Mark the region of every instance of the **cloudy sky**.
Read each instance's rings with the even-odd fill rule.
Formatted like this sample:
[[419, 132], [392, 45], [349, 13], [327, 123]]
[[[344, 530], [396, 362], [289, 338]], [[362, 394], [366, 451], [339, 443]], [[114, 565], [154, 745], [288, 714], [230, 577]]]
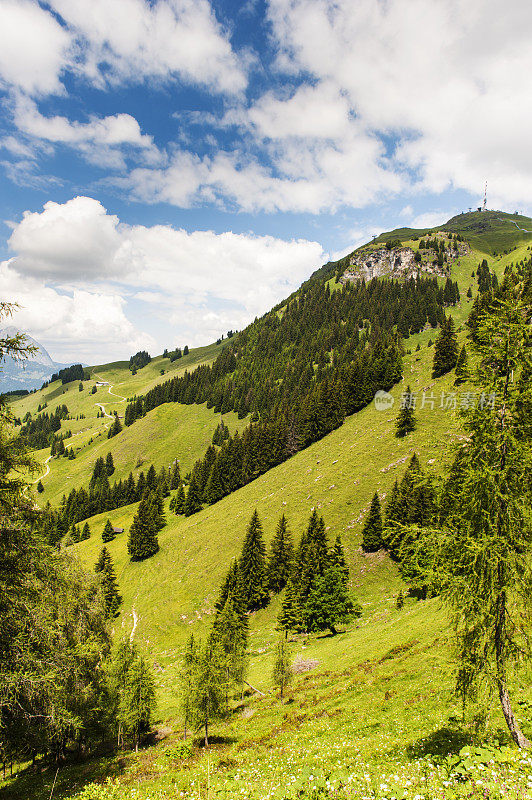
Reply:
[[485, 180], [489, 182], [488, 206], [532, 213], [531, 74], [532, 3], [521, 0], [341, 0], [0, 0], [0, 298], [22, 304], [13, 322], [40, 340], [57, 359], [92, 363], [127, 357], [141, 347], [160, 353], [164, 347], [206, 344], [230, 328], [240, 328], [296, 288], [317, 267], [381, 231], [401, 225], [432, 225], [480, 202]]

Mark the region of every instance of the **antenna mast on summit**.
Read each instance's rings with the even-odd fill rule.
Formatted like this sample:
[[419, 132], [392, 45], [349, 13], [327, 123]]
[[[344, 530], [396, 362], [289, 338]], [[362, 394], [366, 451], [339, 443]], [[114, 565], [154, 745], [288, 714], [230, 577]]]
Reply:
[[483, 203], [482, 210], [483, 212], [487, 211], [487, 182], [486, 180], [485, 186], [485, 190]]

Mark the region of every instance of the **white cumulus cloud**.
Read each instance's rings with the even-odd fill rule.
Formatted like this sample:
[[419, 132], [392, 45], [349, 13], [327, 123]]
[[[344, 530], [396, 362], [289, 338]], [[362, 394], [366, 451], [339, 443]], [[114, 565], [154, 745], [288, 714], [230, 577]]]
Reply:
[[29, 333], [49, 344], [53, 330], [59, 342], [63, 336], [69, 338], [71, 351], [79, 347], [84, 353], [93, 337], [92, 361], [103, 360], [107, 350], [126, 358], [134, 342], [161, 349], [174, 343], [206, 344], [230, 328], [239, 329], [283, 299], [327, 259], [320, 244], [306, 240], [284, 240], [273, 237], [230, 232], [196, 231], [191, 232], [166, 225], [145, 226], [124, 224], [93, 198], [77, 197], [63, 204], [48, 201], [41, 212], [27, 212], [13, 228], [9, 243], [14, 256], [3, 264], [3, 296], [24, 306], [23, 319]]

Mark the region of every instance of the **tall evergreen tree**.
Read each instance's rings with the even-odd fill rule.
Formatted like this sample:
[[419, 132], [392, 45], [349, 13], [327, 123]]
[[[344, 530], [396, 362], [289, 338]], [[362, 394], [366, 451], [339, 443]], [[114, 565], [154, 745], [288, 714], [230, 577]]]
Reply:
[[112, 453], [110, 452], [109, 452], [106, 457], [106, 472], [108, 477], [109, 477], [114, 473], [115, 469]]
[[412, 400], [412, 395], [410, 386], [408, 386], [403, 398], [402, 404], [396, 421], [396, 430], [395, 435], [398, 437], [402, 437], [415, 430], [416, 426], [416, 423], [414, 415], [414, 408]]
[[183, 484], [180, 483], [177, 494], [175, 498], [174, 511], [177, 514], [185, 514], [186, 497]]
[[376, 552], [383, 546], [382, 535], [382, 515], [379, 497], [377, 491], [373, 497], [368, 515], [366, 519], [362, 533], [362, 549], [366, 552]]
[[82, 530], [80, 538], [81, 540], [85, 540], [89, 539], [91, 534], [90, 527], [88, 522], [85, 522], [85, 523]]
[[102, 540], [104, 543], [108, 543], [114, 539], [115, 535], [113, 527], [109, 519], [107, 519], [104, 528], [102, 532]]
[[330, 566], [339, 570], [343, 577], [345, 585], [348, 586], [349, 576], [349, 570], [343, 548], [340, 535], [338, 534], [330, 554]]
[[284, 588], [291, 574], [294, 567], [294, 550], [292, 537], [288, 529], [287, 521], [284, 513], [279, 520], [274, 538], [272, 542], [268, 565], [269, 586], [271, 591], [278, 593]]
[[115, 570], [111, 557], [105, 545], [101, 550], [100, 554], [95, 566], [95, 571], [99, 576], [101, 586], [103, 591], [106, 616], [109, 618], [116, 616], [122, 600], [119, 593]]
[[280, 612], [277, 618], [277, 624], [279, 629], [284, 631], [287, 638], [289, 631], [297, 631], [301, 629], [302, 623], [302, 614], [300, 605], [298, 588], [291, 577], [289, 578], [285, 590]]
[[242, 578], [242, 585], [248, 610], [252, 611], [262, 608], [268, 604], [269, 599], [266, 552], [263, 536], [262, 527], [257, 511], [255, 510], [249, 523], [243, 547], [239, 565]]
[[143, 560], [152, 556], [158, 552], [159, 548], [156, 523], [154, 519], [152, 498], [152, 493], [144, 496], [139, 505], [130, 528], [128, 542], [128, 552], [132, 561], [136, 561]]
[[122, 431], [122, 426], [119, 419], [118, 414], [115, 413], [114, 420], [108, 432], [108, 439], [112, 438]]
[[453, 318], [449, 314], [449, 317], [445, 318], [435, 342], [432, 376], [434, 378], [440, 377], [454, 368], [457, 362], [458, 354], [458, 343], [455, 331]]
[[343, 576], [337, 568], [330, 568], [321, 576], [317, 577], [303, 609], [303, 622], [308, 631], [321, 631], [329, 629], [334, 636], [337, 632], [336, 625], [349, 622], [355, 616], [361, 616], [361, 609], [358, 604], [354, 604], [346, 589]]
[[201, 492], [194, 473], [191, 478], [186, 496], [184, 511], [185, 516], [189, 516], [202, 510], [201, 496]]
[[465, 382], [469, 378], [468, 363], [468, 359], [467, 354], [466, 347], [464, 344], [461, 349], [456, 363], [455, 372], [455, 386]]

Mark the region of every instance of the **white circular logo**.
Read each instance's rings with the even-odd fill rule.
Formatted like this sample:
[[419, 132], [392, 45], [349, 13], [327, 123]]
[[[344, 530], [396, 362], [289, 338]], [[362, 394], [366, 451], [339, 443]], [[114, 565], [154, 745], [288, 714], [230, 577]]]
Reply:
[[392, 395], [388, 392], [382, 390], [378, 390], [375, 395], [374, 400], [375, 407], [377, 411], [385, 411], [391, 408], [394, 403], [394, 399]]

